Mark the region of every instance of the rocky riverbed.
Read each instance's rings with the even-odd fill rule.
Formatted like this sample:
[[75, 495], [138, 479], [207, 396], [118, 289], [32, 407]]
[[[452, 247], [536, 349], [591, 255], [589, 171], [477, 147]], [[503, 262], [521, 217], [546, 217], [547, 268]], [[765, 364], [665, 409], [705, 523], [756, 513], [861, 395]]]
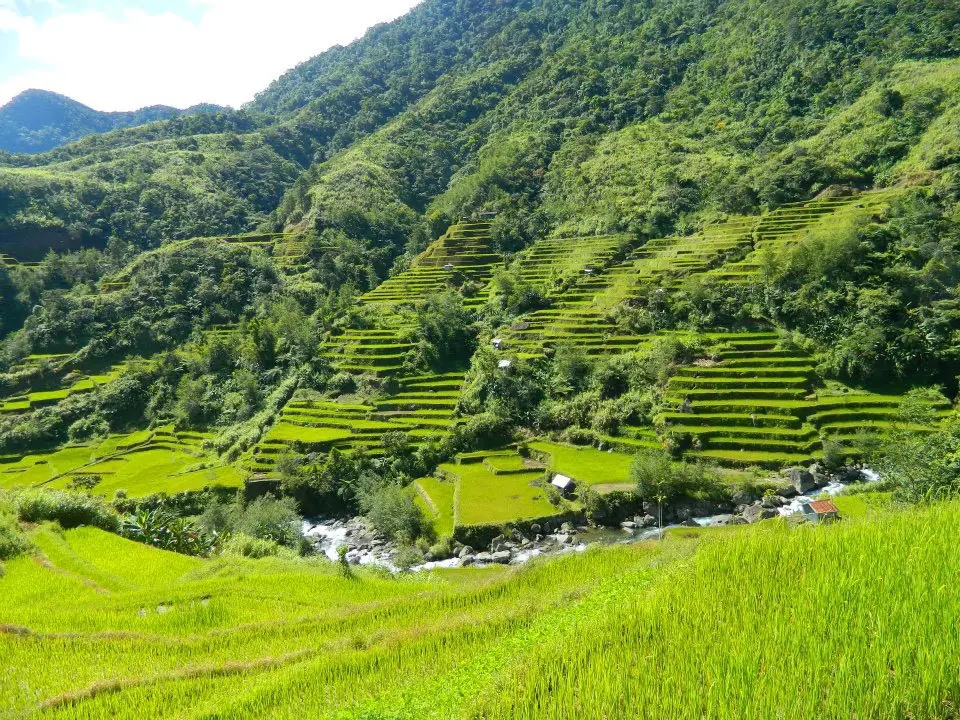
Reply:
[[[582, 551], [592, 544], [642, 541], [656, 537], [663, 530], [680, 527], [707, 527], [734, 524], [750, 524], [761, 520], [798, 514], [802, 505], [823, 494], [836, 495], [851, 483], [876, 481], [880, 478], [870, 468], [848, 468], [830, 475], [816, 464], [807, 469], [793, 468], [782, 472], [774, 491], [759, 498], [745, 494], [735, 495], [729, 503], [699, 502], [677, 505], [665, 512], [662, 529], [653, 514], [639, 515], [622, 521], [619, 526], [598, 528], [566, 522], [545, 527], [534, 523], [525, 534], [517, 530], [493, 538], [488, 548], [476, 548], [454, 543], [452, 557], [434, 558], [427, 552], [424, 562], [409, 568], [414, 571], [453, 567], [520, 564], [540, 555]], [[375, 533], [362, 518], [303, 521], [303, 535], [313, 541], [316, 551], [337, 562], [339, 547], [347, 547], [346, 558], [351, 565], [376, 566], [395, 572], [400, 571], [396, 559], [400, 547]]]

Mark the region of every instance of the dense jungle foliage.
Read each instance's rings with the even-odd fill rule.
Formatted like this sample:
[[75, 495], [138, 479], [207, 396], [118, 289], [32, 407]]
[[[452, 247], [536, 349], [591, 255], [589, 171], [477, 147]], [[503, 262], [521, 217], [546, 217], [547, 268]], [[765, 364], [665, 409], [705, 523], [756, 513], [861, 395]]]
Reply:
[[[822, 377], [875, 385], [910, 381], [956, 390], [960, 224], [960, 9], [945, 0], [874, 2], [823, 0], [468, 1], [428, 0], [396, 22], [374, 28], [358, 42], [326, 51], [282, 76], [241, 111], [199, 113], [100, 134], [35, 155], [0, 154], [0, 254], [63, 237], [84, 249], [52, 255], [38, 268], [0, 264], [0, 376], [8, 394], [49, 389], [57, 382], [56, 362], [22, 365], [27, 357], [71, 352], [79, 370], [130, 361], [126, 375], [103, 391], [0, 420], [0, 452], [15, 452], [132, 429], [138, 422], [210, 430], [216, 450], [230, 458], [252, 446], [295, 392], [368, 400], [396, 387], [375, 373], [337, 373], [318, 347], [343, 328], [376, 326], [376, 311], [353, 300], [399, 270], [461, 216], [493, 211], [493, 250], [509, 258], [538, 238], [623, 233], [638, 244], [817, 196], [888, 187], [905, 189], [885, 211], [765, 252], [758, 279], [737, 286], [697, 276], [662, 294], [656, 288], [610, 310], [608, 319], [624, 332], [782, 329], [785, 340], [815, 354]], [[287, 488], [305, 504], [334, 498], [356, 510], [371, 502], [363, 489], [372, 474], [407, 481], [458, 450], [494, 446], [521, 430], [595, 442], [622, 426], [649, 425], [662, 405], [662, 389], [674, 365], [692, 360], [703, 348], [687, 341], [657, 342], [648, 354], [595, 359], [572, 346], [501, 373], [489, 344], [496, 331], [552, 301], [510, 269], [497, 273], [489, 300], [468, 308], [479, 289], [467, 282], [398, 312], [404, 371], [469, 370], [458, 412], [472, 417], [441, 442], [412, 443], [404, 432], [387, 438], [385, 458], [333, 453], [320, 466], [285, 457], [280, 464]], [[290, 232], [305, 248], [297, 273], [259, 247], [193, 239], [246, 232]], [[103, 293], [105, 279], [120, 287]]]

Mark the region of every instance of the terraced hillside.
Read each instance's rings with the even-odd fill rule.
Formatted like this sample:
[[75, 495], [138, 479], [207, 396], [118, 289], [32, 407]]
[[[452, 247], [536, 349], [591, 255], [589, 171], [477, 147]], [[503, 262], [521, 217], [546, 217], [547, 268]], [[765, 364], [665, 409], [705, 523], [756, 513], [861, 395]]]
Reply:
[[210, 434], [195, 432], [176, 432], [169, 426], [123, 435], [113, 435], [102, 441], [69, 445], [53, 453], [19, 456], [0, 457], [0, 488], [42, 487], [52, 489], [67, 489], [78, 486], [89, 492], [111, 498], [120, 490], [133, 499], [162, 492], [169, 494], [217, 486], [237, 488], [243, 481], [237, 468], [223, 463], [202, 445]]
[[[774, 333], [707, 335], [716, 344], [710, 351], [711, 359], [679, 368], [667, 384], [666, 401], [671, 408], [656, 417], [664, 435], [682, 436], [691, 456], [708, 459], [719, 464], [739, 466], [752, 465], [774, 468], [807, 463], [821, 456], [823, 441], [837, 441], [848, 456], [858, 455], [857, 437], [862, 431], [887, 430], [896, 427], [933, 432], [936, 425], [905, 423], [899, 414], [902, 396], [880, 395], [839, 386], [824, 387], [814, 370], [815, 359], [798, 349], [784, 349]], [[949, 413], [949, 402], [943, 396], [925, 401], [935, 418]]]
[[[658, 447], [671, 438], [693, 456], [732, 466], [756, 465], [774, 468], [809, 462], [821, 455], [823, 440], [838, 441], [846, 452], [856, 456], [855, 437], [862, 429], [887, 429], [895, 425], [901, 397], [877, 395], [845, 388], [835, 392], [825, 388], [815, 371], [817, 359], [796, 348], [784, 347], [773, 328], [767, 331], [748, 333], [709, 333], [697, 336], [711, 345], [710, 358], [679, 369], [669, 381], [664, 398], [667, 408], [656, 417], [657, 433], [650, 427], [622, 427], [616, 437], [603, 436], [605, 441], [626, 452], [638, 447]], [[550, 308], [533, 312], [501, 331], [501, 351], [505, 356], [536, 357], [565, 343], [583, 347], [593, 356], [641, 350], [663, 333], [636, 335], [623, 332], [611, 318], [612, 309], [651, 291], [669, 294], [687, 276], [698, 275], [728, 283], [747, 283], [759, 278], [763, 252], [799, 242], [807, 232], [826, 232], [856, 216], [865, 217], [880, 211], [900, 190], [882, 190], [787, 205], [763, 216], [734, 218], [708, 227], [694, 236], [653, 240], [632, 249], [621, 263], [594, 266], [556, 296]], [[933, 413], [942, 413], [949, 404], [944, 398], [930, 401]], [[550, 258], [550, 249], [538, 252], [539, 242], [528, 253]]]
[[462, 371], [428, 375], [404, 374], [404, 359], [417, 340], [408, 309], [449, 287], [473, 286], [473, 296], [464, 304], [475, 308], [486, 299], [488, 283], [497, 267], [502, 267], [502, 258], [490, 251], [490, 222], [481, 221], [457, 223], [413, 261], [410, 267], [361, 297], [359, 303], [373, 311], [367, 316], [376, 319], [371, 327], [348, 327], [322, 342], [320, 356], [327, 358], [335, 371], [384, 377], [398, 376], [399, 390], [369, 404], [334, 399], [318, 400], [295, 396], [283, 410], [278, 421], [248, 455], [245, 468], [259, 475], [273, 473], [278, 458], [299, 448], [320, 456], [334, 449], [342, 451], [362, 449], [373, 455], [382, 454], [382, 436], [390, 432], [403, 432], [413, 446], [443, 437], [457, 424], [454, 415], [464, 377]]
[[400, 390], [384, 399], [368, 404], [324, 400], [306, 399], [296, 396], [284, 408], [278, 420], [251, 452], [246, 464], [247, 469], [258, 474], [269, 474], [274, 471], [277, 460], [285, 454], [298, 450], [317, 455], [327, 453], [334, 449], [345, 452], [360, 448], [374, 456], [382, 454], [382, 436], [389, 432], [404, 432], [412, 445], [444, 436], [457, 424], [454, 414], [463, 381], [463, 373], [447, 373], [425, 376], [407, 376], [400, 381]]
[[[0, 414], [26, 413], [36, 409], [56, 404], [73, 395], [91, 392], [116, 380], [126, 370], [126, 364], [117, 364], [97, 374], [88, 374], [75, 371], [65, 373], [56, 387], [38, 391], [23, 391], [0, 398]], [[13, 371], [43, 363], [63, 363], [69, 356], [65, 354], [29, 356], [18, 366], [14, 366]]]
[[428, 297], [449, 287], [461, 287], [469, 283], [474, 289], [473, 297], [466, 300], [465, 306], [475, 307], [484, 301], [489, 281], [497, 267], [502, 266], [502, 259], [490, 251], [490, 222], [465, 222], [453, 226], [413, 262], [410, 268], [389, 279], [360, 298], [361, 305], [374, 309], [375, 326], [348, 328], [322, 343], [320, 355], [329, 359], [335, 370], [353, 373], [370, 373], [382, 376], [395, 374], [402, 370], [404, 355], [414, 347], [413, 326], [400, 307], [410, 308]]
[[811, 201], [786, 204], [756, 220], [751, 229], [752, 250], [743, 260], [726, 263], [709, 273], [709, 277], [728, 282], [749, 282], [757, 277], [761, 268], [761, 256], [765, 250], [777, 249], [800, 242], [805, 233], [828, 231], [855, 217], [864, 217], [880, 211], [903, 191], [896, 189], [884, 189], [873, 191], [816, 199]]
[[[739, 218], [707, 228], [697, 235], [678, 238], [654, 239], [629, 251], [625, 260], [609, 266], [601, 264], [585, 266], [581, 277], [556, 297], [551, 307], [531, 313], [503, 333], [505, 349], [523, 356], [539, 356], [545, 348], [565, 343], [575, 343], [595, 355], [627, 352], [639, 349], [649, 343], [651, 337], [624, 334], [608, 316], [616, 306], [635, 297], [641, 286], [654, 283], [665, 290], [680, 277], [688, 274], [705, 272], [731, 254], [741, 252], [753, 243], [752, 228], [756, 220]], [[583, 244], [593, 243], [593, 239], [580, 238]], [[531, 252], [536, 254], [537, 242]]]

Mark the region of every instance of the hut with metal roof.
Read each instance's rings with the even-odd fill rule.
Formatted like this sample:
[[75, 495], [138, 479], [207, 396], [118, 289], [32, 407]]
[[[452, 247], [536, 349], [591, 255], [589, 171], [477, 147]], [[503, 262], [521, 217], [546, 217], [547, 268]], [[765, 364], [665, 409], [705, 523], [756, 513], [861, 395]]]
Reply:
[[551, 485], [559, 490], [562, 494], [566, 494], [573, 490], [575, 483], [573, 479], [568, 476], [558, 473], [553, 476], [551, 480]]
[[801, 513], [804, 519], [813, 522], [827, 522], [839, 519], [839, 510], [833, 501], [829, 500], [820, 500], [801, 504]]

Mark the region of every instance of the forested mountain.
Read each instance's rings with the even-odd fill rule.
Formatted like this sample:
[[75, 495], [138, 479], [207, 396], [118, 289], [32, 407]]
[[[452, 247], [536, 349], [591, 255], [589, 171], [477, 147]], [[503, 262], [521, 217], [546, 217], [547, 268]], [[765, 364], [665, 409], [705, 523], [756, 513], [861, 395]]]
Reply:
[[[46, 154], [5, 158], [3, 227], [21, 234], [40, 227], [104, 240], [113, 234], [143, 247], [170, 239], [268, 226], [325, 230], [397, 252], [430, 212], [455, 213], [485, 204], [501, 211], [500, 232], [516, 244], [545, 229], [563, 224], [661, 234], [719, 212], [748, 210], [803, 197], [833, 183], [889, 183], [944, 164], [952, 152], [938, 138], [955, 112], [954, 68], [929, 62], [957, 55], [957, 11], [950, 3], [922, 1], [883, 4], [793, 0], [783, 2], [671, 0], [621, 4], [600, 2], [436, 2], [426, 2], [395, 23], [378, 27], [349, 47], [332, 49], [284, 75], [239, 114], [182, 118], [97, 136]], [[867, 113], [848, 111], [859, 126], [844, 148], [825, 143], [832, 126], [854, 102]]]
[[92, 134], [141, 125], [178, 116], [221, 111], [220, 107], [208, 104], [197, 105], [183, 110], [167, 106], [157, 105], [126, 112], [106, 112], [98, 111], [60, 94], [42, 90], [28, 90], [21, 93], [0, 108], [0, 150], [12, 153], [40, 153]]

